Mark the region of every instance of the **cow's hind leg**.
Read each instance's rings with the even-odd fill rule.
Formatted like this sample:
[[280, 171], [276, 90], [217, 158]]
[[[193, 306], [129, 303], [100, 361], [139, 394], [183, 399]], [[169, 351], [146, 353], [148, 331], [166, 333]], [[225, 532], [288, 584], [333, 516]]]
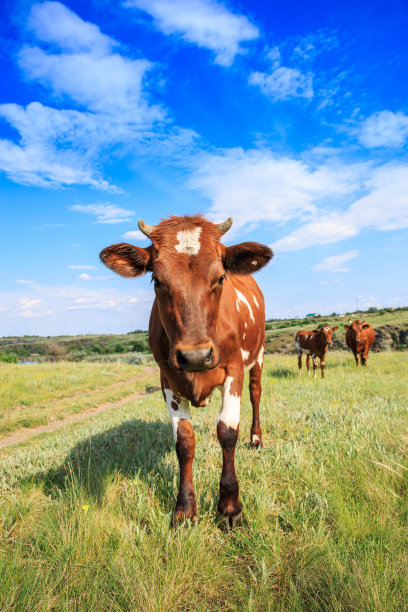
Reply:
[[252, 403], [253, 414], [250, 438], [250, 446], [257, 448], [262, 446], [262, 435], [259, 417], [259, 408], [262, 388], [261, 385], [262, 365], [257, 362], [250, 371], [249, 376], [249, 386], [251, 405]]
[[299, 376], [303, 375], [302, 374], [302, 354], [303, 353], [299, 352], [298, 357], [298, 362]]
[[307, 354], [306, 361], [307, 371], [309, 377], [310, 374], [310, 354]]
[[193, 478], [192, 469], [195, 450], [195, 438], [190, 413], [188, 400], [175, 395], [166, 385], [162, 383], [163, 393], [172, 423], [177, 455], [179, 463], [180, 473], [180, 482], [174, 517], [176, 522], [186, 519], [192, 519], [196, 513], [196, 504], [193, 483]]
[[227, 376], [222, 392], [223, 399], [221, 411], [218, 418], [217, 429], [217, 436], [222, 448], [223, 460], [222, 474], [220, 481], [220, 493], [219, 497], [218, 510], [222, 518], [222, 522], [221, 527], [226, 531], [235, 524], [239, 524], [241, 520], [242, 506], [239, 497], [239, 487], [234, 465], [235, 453], [235, 448], [239, 431], [240, 403], [242, 391], [243, 377], [241, 373], [237, 378], [232, 376]]

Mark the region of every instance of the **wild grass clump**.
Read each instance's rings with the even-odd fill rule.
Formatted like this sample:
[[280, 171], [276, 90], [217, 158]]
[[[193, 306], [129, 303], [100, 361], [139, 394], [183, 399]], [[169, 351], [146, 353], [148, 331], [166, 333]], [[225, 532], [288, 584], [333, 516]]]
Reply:
[[256, 452], [248, 446], [251, 416], [248, 392], [244, 393], [236, 465], [244, 510], [243, 526], [225, 535], [218, 529], [216, 507], [222, 455], [214, 430], [220, 395], [215, 393], [208, 408], [192, 410], [197, 442], [194, 475], [198, 508], [197, 523], [172, 528], [172, 513], [177, 495], [178, 467], [171, 431], [162, 397], [155, 394], [88, 421], [3, 452], [0, 479], [1, 490], [0, 605], [1, 610], [215, 610], [327, 610], [398, 611], [408, 609], [408, 439], [406, 427], [407, 401], [406, 363], [402, 354], [372, 355], [367, 369], [357, 369], [346, 354], [329, 354], [326, 380], [297, 377], [296, 357], [269, 357], [265, 368], [262, 413], [264, 448]]

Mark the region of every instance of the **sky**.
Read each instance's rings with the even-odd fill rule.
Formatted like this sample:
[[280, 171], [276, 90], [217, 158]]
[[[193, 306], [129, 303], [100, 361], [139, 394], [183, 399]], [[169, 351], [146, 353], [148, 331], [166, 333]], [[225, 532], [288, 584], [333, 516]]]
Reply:
[[152, 0], [39, 2], [2, 0], [0, 12], [0, 335], [44, 335], [123, 332], [147, 328], [153, 296], [150, 274], [138, 279], [123, 279], [100, 264], [98, 254], [105, 246], [124, 241], [143, 247], [150, 243], [138, 230], [139, 218], [152, 225], [169, 215], [204, 213], [212, 221], [221, 222], [231, 215], [235, 222], [224, 238], [226, 245], [251, 240], [270, 245], [275, 254], [272, 262], [255, 276], [265, 295], [267, 318], [350, 312], [357, 308], [408, 305], [408, 36], [408, 5], [405, 0], [379, 1], [290, 0], [271, 2], [256, 0]]

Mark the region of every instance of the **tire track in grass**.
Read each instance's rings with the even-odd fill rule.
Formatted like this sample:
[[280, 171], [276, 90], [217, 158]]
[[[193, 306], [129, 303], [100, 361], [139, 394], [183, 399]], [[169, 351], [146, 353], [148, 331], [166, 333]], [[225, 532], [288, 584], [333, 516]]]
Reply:
[[[147, 387], [146, 392], [137, 392], [133, 393], [113, 402], [106, 402], [95, 408], [79, 413], [70, 414], [66, 417], [47, 424], [23, 429], [9, 433], [0, 439], [0, 449], [2, 449], [25, 441], [33, 437], [43, 433], [47, 433], [55, 431], [69, 425], [109, 410], [120, 407], [134, 400], [139, 399], [159, 390], [161, 387]], [[145, 375], [142, 380], [147, 377]], [[83, 394], [87, 395], [88, 393]]]

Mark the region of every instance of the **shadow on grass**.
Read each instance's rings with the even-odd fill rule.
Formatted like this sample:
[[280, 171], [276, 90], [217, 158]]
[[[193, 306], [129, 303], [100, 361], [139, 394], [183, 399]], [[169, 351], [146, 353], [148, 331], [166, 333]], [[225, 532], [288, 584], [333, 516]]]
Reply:
[[66, 458], [60, 466], [37, 475], [34, 479], [37, 483], [41, 482], [50, 495], [74, 486], [79, 487], [86, 495], [98, 503], [103, 497], [107, 485], [118, 473], [128, 478], [138, 474], [148, 485], [167, 489], [172, 479], [172, 468], [163, 464], [163, 458], [170, 452], [174, 452], [173, 438], [170, 425], [160, 421], [149, 422], [133, 419], [124, 422], [119, 426], [98, 434], [91, 436], [77, 444], [68, 454]]
[[286, 367], [277, 367], [279, 368], [268, 369], [267, 374], [268, 377], [277, 378], [293, 378], [297, 377], [297, 373], [296, 373], [292, 370]]

